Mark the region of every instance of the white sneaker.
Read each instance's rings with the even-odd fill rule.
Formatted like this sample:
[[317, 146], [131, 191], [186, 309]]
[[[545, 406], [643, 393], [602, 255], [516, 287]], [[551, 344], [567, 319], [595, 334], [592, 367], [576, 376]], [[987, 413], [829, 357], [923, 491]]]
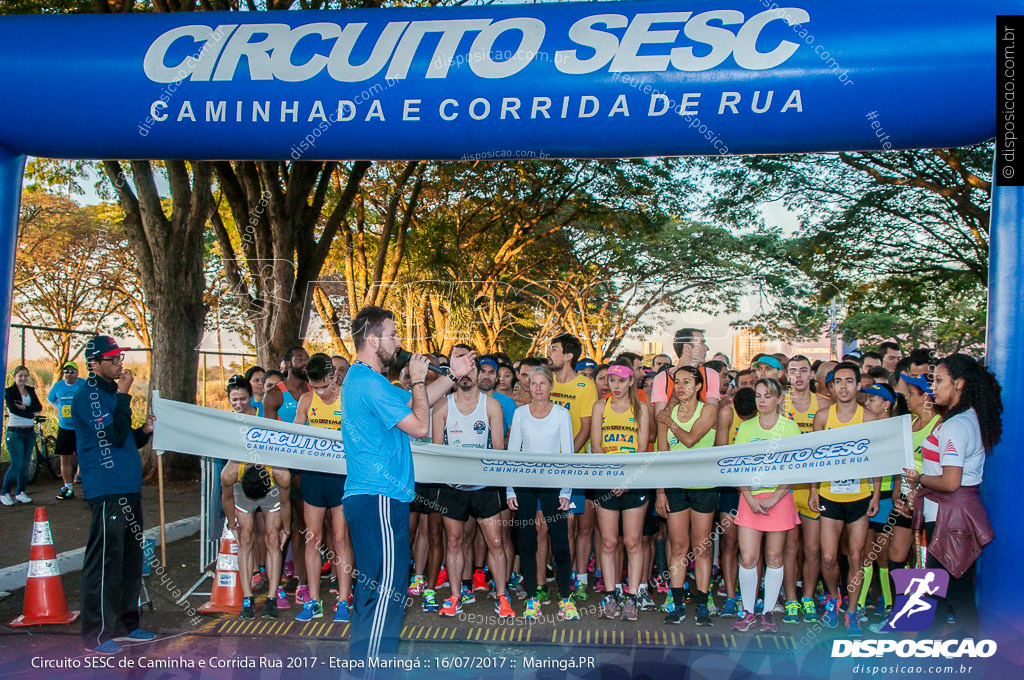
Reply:
[[16, 503], [12, 499], [10, 495], [5, 493], [6, 494], [0, 494], [0, 503], [6, 506], [12, 506]]
[[13, 499], [21, 503], [31, 503], [32, 499], [23, 492], [18, 493]]

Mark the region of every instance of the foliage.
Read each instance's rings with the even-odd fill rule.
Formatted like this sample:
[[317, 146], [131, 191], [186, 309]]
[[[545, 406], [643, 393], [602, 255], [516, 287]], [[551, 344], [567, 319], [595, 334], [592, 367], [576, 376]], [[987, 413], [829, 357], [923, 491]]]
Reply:
[[[126, 308], [134, 304], [145, 311], [145, 301], [123, 231], [113, 222], [107, 206], [80, 207], [64, 197], [39, 191], [23, 193], [14, 286], [13, 314], [24, 323], [41, 326], [92, 331], [116, 331], [120, 325], [130, 321], [148, 337], [145, 324], [137, 324], [138, 319]], [[68, 333], [38, 331], [35, 335], [57, 366], [71, 357], [74, 341]]]
[[796, 234], [779, 240], [771, 255], [778, 268], [792, 273], [793, 299], [779, 301], [770, 318], [751, 319], [773, 337], [810, 337], [821, 333], [830, 301], [836, 297], [846, 309], [840, 324], [865, 342], [901, 336], [913, 344], [932, 344], [945, 351], [979, 346], [984, 340], [985, 321], [983, 301], [987, 292], [992, 143], [963, 148], [871, 153], [850, 153], [791, 156], [755, 156], [700, 163], [699, 170], [708, 172], [711, 181], [706, 206], [709, 215], [733, 226], [756, 230], [766, 227], [761, 207], [778, 200], [799, 216], [800, 228]]

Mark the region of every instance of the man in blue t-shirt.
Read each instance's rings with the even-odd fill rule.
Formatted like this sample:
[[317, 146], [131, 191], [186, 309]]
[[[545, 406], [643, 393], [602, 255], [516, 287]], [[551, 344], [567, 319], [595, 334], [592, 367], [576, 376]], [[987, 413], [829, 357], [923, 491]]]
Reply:
[[63, 365], [62, 371], [63, 379], [57, 382], [48, 393], [47, 400], [57, 413], [58, 423], [55, 451], [60, 457], [63, 485], [56, 498], [62, 500], [74, 498], [73, 486], [76, 464], [76, 449], [75, 432], [71, 414], [72, 399], [85, 380], [79, 377], [78, 366], [73, 362], [68, 362]]
[[468, 375], [475, 358], [472, 354], [451, 361], [451, 380], [439, 379], [428, 385], [424, 382], [429, 362], [423, 355], [413, 354], [409, 361], [412, 394], [391, 384], [382, 374], [395, 364], [402, 342], [397, 336], [393, 312], [374, 306], [362, 308], [352, 322], [352, 335], [357, 355], [342, 387], [342, 428], [345, 438], [347, 478], [344, 497], [346, 513], [360, 520], [349, 525], [358, 576], [351, 622], [350, 657], [364, 659], [396, 654], [406, 604], [410, 562], [409, 531], [410, 502], [415, 496], [410, 437], [427, 437], [430, 425], [430, 406], [448, 392], [459, 377]]

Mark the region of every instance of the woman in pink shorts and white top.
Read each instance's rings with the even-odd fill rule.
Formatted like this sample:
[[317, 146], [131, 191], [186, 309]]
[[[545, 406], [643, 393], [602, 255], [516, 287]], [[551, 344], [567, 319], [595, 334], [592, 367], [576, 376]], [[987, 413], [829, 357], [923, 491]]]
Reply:
[[[734, 623], [733, 629], [746, 632], [758, 622], [754, 612], [758, 588], [757, 568], [760, 557], [762, 538], [764, 537], [766, 562], [764, 612], [760, 618], [761, 632], [777, 632], [773, 610], [783, 583], [783, 555], [787, 531], [800, 523], [791, 491], [791, 485], [763, 486], [756, 477], [751, 485], [737, 487], [741, 495], [736, 520], [740, 554], [739, 579], [744, 616]], [[735, 444], [766, 440], [774, 440], [801, 434], [799, 427], [794, 421], [781, 415], [784, 405], [784, 390], [775, 378], [763, 378], [755, 383], [755, 399], [759, 417], [742, 422], [739, 428]]]

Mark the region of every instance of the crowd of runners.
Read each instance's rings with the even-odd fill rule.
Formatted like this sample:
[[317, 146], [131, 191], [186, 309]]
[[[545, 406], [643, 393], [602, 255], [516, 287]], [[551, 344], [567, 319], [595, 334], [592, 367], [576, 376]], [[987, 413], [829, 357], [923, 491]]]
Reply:
[[[941, 358], [925, 348], [903, 353], [896, 342], [882, 343], [878, 352], [852, 352], [838, 361], [812, 361], [802, 355], [762, 354], [741, 368], [719, 353], [710, 359], [702, 330], [687, 328], [675, 332], [675, 358], [657, 354], [647, 367], [642, 356], [626, 352], [605, 364], [583, 357], [580, 340], [566, 333], [551, 339], [545, 357], [478, 356], [470, 346], [456, 345], [449, 356], [428, 356], [435, 367], [469, 354], [475, 365], [431, 411], [431, 434], [419, 441], [475, 448], [570, 454], [678, 451], [793, 436], [909, 414], [913, 423], [914, 466], [897, 476], [766, 487], [575, 490], [417, 483], [409, 520], [412, 561], [407, 593], [415, 606], [443, 617], [458, 617], [476, 599], [492, 598], [495, 617], [541, 619], [549, 603], [555, 620], [573, 622], [588, 614], [631, 622], [646, 616], [677, 625], [691, 616], [696, 625], [775, 633], [781, 623], [844, 626], [848, 634], [887, 633], [896, 595], [889, 572], [904, 567], [946, 568], [951, 574], [945, 619], [976, 630], [973, 560], [984, 545], [949, 545], [946, 536], [958, 521], [988, 522], [977, 495], [986, 456], [1001, 436], [1000, 385], [985, 367], [963, 353]], [[355, 561], [343, 499], [346, 476], [230, 462], [221, 471], [224, 511], [240, 542], [239, 562], [245, 574], [242, 618], [257, 617], [255, 592], [269, 591], [258, 615], [274, 618], [295, 605], [299, 622], [322, 618], [333, 608], [334, 621], [349, 621]], [[274, 370], [254, 367], [227, 382], [228, 397], [235, 412], [332, 429], [341, 429], [340, 392], [350, 361], [293, 347]], [[403, 368], [388, 378], [411, 391], [408, 371]], [[425, 381], [450, 380], [441, 373], [430, 372]]]

